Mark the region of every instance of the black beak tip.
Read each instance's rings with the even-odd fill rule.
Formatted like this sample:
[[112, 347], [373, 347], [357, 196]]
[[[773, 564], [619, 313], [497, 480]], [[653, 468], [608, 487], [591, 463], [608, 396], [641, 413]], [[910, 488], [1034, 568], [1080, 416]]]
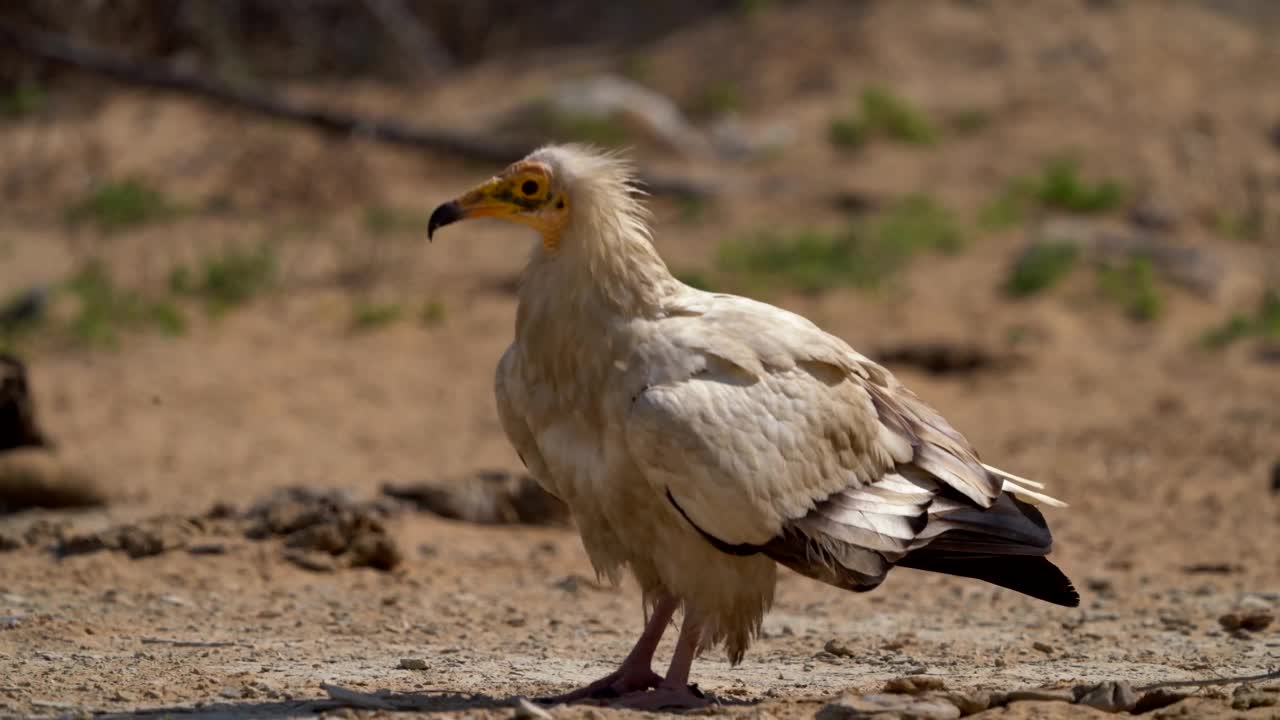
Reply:
[[451, 201], [438, 206], [430, 217], [428, 225], [428, 237], [429, 241], [433, 238], [434, 232], [438, 229], [462, 219], [465, 217], [465, 210], [455, 201]]

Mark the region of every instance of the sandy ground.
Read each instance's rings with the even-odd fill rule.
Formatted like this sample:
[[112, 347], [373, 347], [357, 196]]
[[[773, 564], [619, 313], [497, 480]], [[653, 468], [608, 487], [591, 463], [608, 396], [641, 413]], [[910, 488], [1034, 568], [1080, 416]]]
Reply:
[[[677, 268], [710, 266], [718, 239], [750, 229], [836, 223], [832, 193], [855, 190], [883, 198], [921, 189], [970, 214], [1009, 177], [1032, 170], [1053, 153], [1078, 150], [1090, 172], [1115, 174], [1175, 214], [1178, 241], [1211, 251], [1224, 267], [1222, 288], [1209, 298], [1173, 287], [1159, 322], [1136, 326], [1096, 293], [1088, 274], [1033, 300], [1013, 304], [997, 290], [1025, 235], [1016, 230], [978, 237], [964, 253], [918, 261], [888, 291], [769, 296], [870, 353], [899, 342], [962, 341], [1022, 358], [1008, 367], [939, 377], [906, 366], [893, 369], [972, 440], [988, 461], [1044, 482], [1072, 508], [1050, 512], [1058, 562], [1082, 590], [1082, 608], [1067, 611], [973, 582], [899, 570], [875, 593], [858, 597], [785, 573], [762, 637], [737, 669], [713, 651], [694, 666], [694, 681], [721, 702], [712, 714], [808, 718], [834, 696], [878, 690], [888, 679], [925, 674], [967, 693], [1126, 680], [1135, 685], [1265, 674], [1280, 667], [1280, 622], [1257, 632], [1228, 632], [1217, 618], [1241, 610], [1280, 614], [1280, 498], [1270, 487], [1280, 455], [1280, 368], [1247, 343], [1213, 354], [1195, 346], [1203, 330], [1251, 304], [1280, 267], [1275, 235], [1253, 242], [1218, 237], [1205, 217], [1215, 208], [1239, 209], [1257, 177], [1267, 208], [1280, 207], [1280, 152], [1267, 138], [1280, 116], [1280, 96], [1270, 91], [1280, 56], [1275, 34], [1180, 3], [933, 3], [925, 12], [892, 3], [853, 18], [834, 10], [781, 9], [692, 28], [646, 49], [657, 87], [677, 98], [692, 92], [678, 67], [701, 67], [706, 77], [742, 72], [752, 121], [787, 123], [799, 138], [785, 154], [746, 166], [683, 162], [657, 154], [641, 159], [664, 170], [725, 179], [727, 196], [693, 220], [673, 201], [655, 201], [657, 244]], [[0, 166], [7, 209], [0, 213], [0, 288], [59, 282], [87, 257], [99, 257], [137, 287], [163, 286], [167, 267], [215, 250], [272, 239], [282, 255], [282, 286], [237, 313], [195, 321], [184, 338], [132, 333], [114, 350], [84, 350], [38, 340], [28, 352], [43, 425], [60, 442], [55, 464], [92, 478], [113, 502], [85, 514], [34, 511], [0, 518], [0, 530], [20, 533], [36, 522], [63, 523], [68, 534], [146, 518], [201, 515], [219, 501], [241, 509], [283, 487], [341, 488], [368, 499], [387, 481], [464, 482], [479, 469], [520, 469], [501, 432], [491, 401], [492, 368], [509, 340], [516, 305], [509, 289], [527, 238], [503, 226], [479, 224], [430, 245], [411, 227], [372, 238], [359, 219], [374, 204], [425, 212], [491, 171], [356, 141], [342, 143], [170, 97], [119, 91], [86, 105], [67, 97], [54, 117], [0, 128]], [[599, 587], [571, 529], [480, 525], [406, 511], [387, 521], [405, 559], [392, 573], [363, 568], [316, 574], [286, 561], [281, 543], [220, 536], [221, 555], [175, 551], [137, 560], [110, 551], [56, 559], [45, 543], [0, 554], [0, 715], [161, 715], [243, 717], [382, 712], [317, 706], [327, 684], [380, 696], [382, 703], [463, 717], [508, 717], [508, 698], [561, 691], [601, 675], [625, 654], [642, 621], [635, 589]], [[499, 112], [515, 97], [611, 62], [578, 52], [514, 76], [506, 64], [479, 66], [443, 86], [412, 93], [360, 86], [299, 88], [299, 95], [444, 125]], [[990, 129], [925, 150], [878, 144], [853, 157], [833, 152], [823, 138], [828, 117], [871, 80], [896, 88], [938, 114], [979, 105], [993, 114]], [[193, 202], [218, 196], [231, 206], [112, 236], [64, 224], [62, 214], [94, 177], [140, 175]], [[1280, 717], [1280, 705], [1238, 703], [1238, 683], [1224, 682], [1158, 712], [1153, 717]], [[401, 322], [367, 334], [349, 331], [352, 296], [445, 307], [442, 323]], [[1091, 717], [1102, 712], [1060, 702], [1020, 700], [981, 717]], [[609, 707], [557, 708], [564, 719], [631, 715]], [[335, 273], [358, 262], [371, 267], [370, 280], [353, 288]]]

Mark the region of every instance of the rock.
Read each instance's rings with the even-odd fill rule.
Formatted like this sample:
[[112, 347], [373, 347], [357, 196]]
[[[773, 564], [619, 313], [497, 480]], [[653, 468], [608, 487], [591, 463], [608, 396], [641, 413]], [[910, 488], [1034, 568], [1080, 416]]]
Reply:
[[403, 557], [392, 537], [380, 528], [378, 532], [368, 531], [363, 532], [356, 537], [351, 544], [347, 557], [349, 567], [368, 567], [384, 571], [392, 570], [401, 563]]
[[1136, 231], [1131, 228], [1122, 229], [1100, 222], [1075, 219], [1053, 218], [1042, 223], [1032, 235], [1033, 243], [1067, 244], [1078, 248], [1083, 259], [1095, 265], [1110, 267], [1139, 258], [1148, 259], [1162, 276], [1203, 296], [1210, 297], [1215, 295], [1225, 275], [1225, 267], [1221, 258], [1202, 247], [1173, 242], [1168, 236], [1150, 231]]
[[1261, 632], [1271, 625], [1274, 620], [1274, 614], [1268, 609], [1243, 609], [1222, 615], [1218, 620], [1221, 626], [1228, 631], [1242, 630], [1248, 632]]
[[513, 713], [511, 717], [514, 720], [551, 720], [552, 716], [550, 712], [527, 699], [523, 697], [516, 697], [512, 702]]
[[1075, 703], [1085, 705], [1107, 712], [1128, 712], [1138, 703], [1138, 697], [1131, 684], [1126, 681], [1108, 681], [1097, 685], [1077, 687], [1074, 692]]
[[945, 690], [945, 683], [942, 678], [926, 676], [909, 676], [891, 679], [884, 685], [884, 692], [890, 693], [917, 694], [929, 691]]
[[45, 448], [50, 444], [35, 422], [34, 403], [29, 388], [26, 369], [22, 362], [12, 355], [0, 352], [0, 452], [26, 447]]
[[1113, 581], [1111, 579], [1102, 577], [1088, 577], [1085, 581], [1086, 587], [1093, 593], [1106, 598], [1111, 598], [1115, 597], [1115, 590]]
[[104, 506], [107, 501], [106, 496], [89, 476], [46, 449], [35, 447], [0, 450], [0, 514], [12, 513], [34, 508], [53, 509], [78, 509]]
[[1033, 649], [1046, 654], [1052, 654], [1055, 650], [1052, 645], [1039, 641], [1035, 641], [1033, 644]]
[[824, 651], [836, 657], [855, 657], [857, 653], [853, 649], [848, 647], [843, 641], [834, 638], [827, 641], [824, 646]]
[[1129, 213], [1129, 221], [1138, 228], [1155, 231], [1166, 232], [1175, 228], [1177, 224], [1177, 217], [1173, 210], [1168, 206], [1157, 201], [1147, 198], [1136, 203]]
[[948, 700], [958, 708], [963, 716], [973, 715], [986, 710], [992, 706], [992, 693], [985, 690], [976, 690], [965, 693], [952, 692], [947, 695]]
[[1248, 684], [1243, 684], [1237, 688], [1233, 694], [1231, 706], [1235, 710], [1245, 711], [1262, 707], [1271, 707], [1280, 705], [1280, 688], [1274, 687], [1261, 688]]
[[401, 669], [414, 670], [424, 670], [428, 669], [428, 664], [426, 660], [422, 658], [403, 658], [399, 660], [399, 666]]
[[816, 720], [860, 720], [866, 718], [892, 717], [907, 720], [952, 720], [961, 717], [961, 710], [945, 698], [939, 697], [916, 697], [911, 695], [878, 693], [859, 696], [846, 696], [821, 708], [816, 715]]
[[992, 705], [1002, 705], [1017, 701], [1053, 701], [1070, 703], [1075, 701], [1074, 694], [1070, 688], [1032, 688], [1012, 691], [992, 697]]
[[0, 530], [0, 552], [13, 551], [21, 548], [25, 545], [20, 537], [7, 531]]
[[542, 489], [532, 477], [527, 475], [514, 475], [500, 471], [483, 471], [473, 479], [442, 485], [423, 483], [400, 485], [383, 485], [383, 495], [413, 503], [417, 508], [451, 519], [483, 524], [566, 525], [569, 521], [568, 509], [559, 500]]
[[1139, 715], [1161, 709], [1177, 703], [1189, 696], [1187, 694], [1165, 689], [1155, 689], [1143, 694], [1131, 710], [1132, 714]]
[[1280, 460], [1277, 460], [1273, 466], [1271, 474], [1271, 491], [1274, 493], [1280, 493]]
[[333, 556], [323, 553], [309, 552], [295, 549], [285, 551], [283, 556], [286, 561], [300, 568], [313, 572], [331, 573], [335, 571], [336, 565]]
[[1269, 611], [1272, 607], [1272, 603], [1263, 596], [1255, 594], [1243, 595], [1238, 604], [1238, 609], [1245, 611]]

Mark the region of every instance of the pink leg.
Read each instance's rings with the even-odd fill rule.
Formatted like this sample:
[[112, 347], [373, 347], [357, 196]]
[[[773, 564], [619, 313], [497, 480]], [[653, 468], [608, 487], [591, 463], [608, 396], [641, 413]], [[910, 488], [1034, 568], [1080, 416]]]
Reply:
[[663, 678], [652, 671], [651, 664], [659, 643], [679, 604], [677, 600], [665, 595], [657, 603], [638, 641], [616, 671], [584, 687], [559, 696], [541, 699], [542, 702], [566, 703], [587, 699], [612, 698], [658, 686]]
[[708, 706], [712, 702], [690, 687], [688, 681], [692, 662], [698, 651], [701, 640], [701, 627], [686, 607], [686, 614], [666, 677], [652, 690], [635, 692], [623, 698], [617, 705], [641, 710], [688, 709]]

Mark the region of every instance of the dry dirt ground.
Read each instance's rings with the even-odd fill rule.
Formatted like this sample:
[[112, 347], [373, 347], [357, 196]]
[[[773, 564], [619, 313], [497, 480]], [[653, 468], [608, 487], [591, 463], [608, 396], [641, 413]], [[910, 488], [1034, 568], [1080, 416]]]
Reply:
[[[1059, 563], [1082, 591], [1081, 609], [1056, 608], [980, 584], [900, 570], [875, 593], [857, 597], [787, 573], [762, 637], [737, 669], [713, 651], [694, 666], [695, 682], [720, 701], [711, 714], [808, 718], [831, 698], [911, 674], [942, 678], [950, 689], [1004, 691], [1125, 679], [1133, 684], [1257, 675], [1280, 667], [1280, 626], [1229, 633], [1217, 619], [1233, 610], [1280, 614], [1280, 500], [1270, 476], [1280, 457], [1280, 368], [1246, 342], [1212, 354], [1195, 344], [1203, 330], [1252, 305], [1280, 258], [1277, 241], [1221, 238], [1206, 217], [1256, 200], [1280, 208], [1280, 150], [1268, 136], [1280, 118], [1277, 34], [1187, 3], [883, 3], [862, 14], [824, 6], [721, 18], [643, 49], [654, 85], [677, 99], [693, 95], [692, 83], [739, 76], [751, 121], [786, 123], [797, 139], [784, 153], [746, 165], [691, 163], [651, 152], [644, 164], [723, 182], [726, 195], [695, 218], [671, 201], [655, 201], [658, 246], [680, 269], [712, 265], [718, 239], [760, 228], [839, 223], [832, 194], [856, 191], [883, 198], [924, 190], [969, 215], [1011, 176], [1034, 171], [1052, 153], [1077, 150], [1090, 173], [1115, 175], [1174, 214], [1177, 241], [1211, 251], [1224, 267], [1222, 287], [1210, 297], [1171, 287], [1160, 321], [1135, 325], [1097, 294], [1088, 276], [1023, 303], [1003, 299], [998, 287], [1026, 232], [981, 233], [963, 253], [919, 260], [885, 291], [769, 296], [869, 352], [898, 342], [963, 341], [1023, 359], [1010, 367], [946, 376], [893, 368], [972, 440], [989, 461], [1044, 482], [1072, 507], [1050, 512]], [[53, 465], [92, 479], [111, 503], [80, 514], [34, 511], [0, 518], [0, 528], [17, 535], [42, 522], [70, 534], [146, 518], [202, 515], [217, 502], [241, 509], [283, 487], [341, 488], [367, 500], [387, 481], [464, 482], [482, 468], [519, 469], [493, 412], [490, 372], [509, 339], [516, 304], [509, 290], [528, 239], [512, 228], [477, 223], [427, 244], [419, 227], [371, 235], [360, 218], [371, 205], [410, 209], [419, 216], [492, 170], [353, 140], [342, 142], [169, 96], [83, 87], [55, 100], [53, 115], [0, 127], [0, 288], [58, 282], [94, 256], [135, 287], [163, 287], [168, 267], [228, 247], [273, 239], [281, 253], [282, 283], [244, 309], [194, 323], [182, 338], [132, 331], [107, 350], [34, 340], [27, 352], [43, 425], [60, 443]], [[135, 560], [113, 551], [54, 557], [46, 541], [0, 554], [0, 716], [75, 715], [260, 717], [316, 713], [326, 684], [380, 696], [377, 702], [462, 717], [508, 717], [507, 698], [561, 691], [602, 674], [625, 653], [642, 620], [633, 587], [598, 587], [574, 532], [560, 527], [486, 526], [403, 511], [385, 521], [405, 557], [395, 570], [309, 571], [287, 561], [280, 542], [219, 536], [220, 555], [177, 550]], [[473, 124], [566, 78], [625, 61], [602, 51], [493, 62], [421, 91], [329, 86], [294, 88], [298, 97], [440, 125]], [[924, 150], [879, 142], [851, 157], [825, 143], [827, 119], [873, 80], [940, 114], [979, 106], [992, 116], [986, 130]], [[219, 207], [116, 235], [64, 224], [63, 213], [95, 178], [141, 176], [185, 202]], [[1242, 692], [1233, 682], [1199, 689], [1154, 717], [1280, 717], [1274, 679]], [[411, 318], [368, 333], [349, 330], [352, 296], [444, 308], [442, 320], [428, 326]], [[1090, 717], [1102, 712], [1061, 702], [1025, 700], [987, 711], [981, 718]], [[628, 711], [580, 706], [552, 711], [563, 718], [625, 717]], [[355, 281], [337, 271], [357, 265], [370, 269]], [[379, 714], [388, 710], [328, 708], [329, 713]]]

